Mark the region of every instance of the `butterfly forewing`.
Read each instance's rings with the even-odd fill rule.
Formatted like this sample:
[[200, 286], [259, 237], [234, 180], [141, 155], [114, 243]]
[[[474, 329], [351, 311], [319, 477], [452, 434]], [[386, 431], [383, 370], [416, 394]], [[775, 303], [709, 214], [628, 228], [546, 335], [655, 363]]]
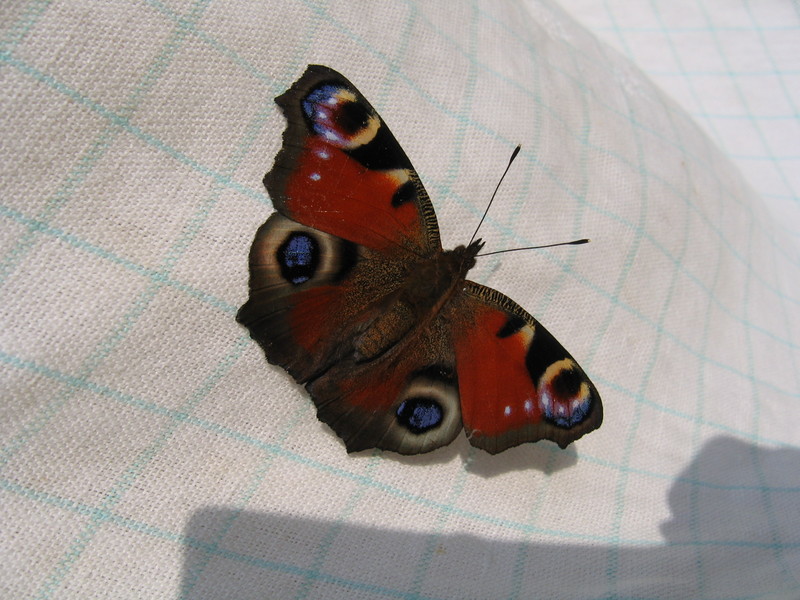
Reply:
[[367, 247], [391, 253], [408, 253], [427, 257], [441, 250], [438, 226], [431, 202], [408, 158], [376, 111], [348, 80], [328, 67], [311, 65], [300, 79], [285, 93], [276, 99], [288, 121], [283, 146], [264, 181], [276, 210], [296, 221]]

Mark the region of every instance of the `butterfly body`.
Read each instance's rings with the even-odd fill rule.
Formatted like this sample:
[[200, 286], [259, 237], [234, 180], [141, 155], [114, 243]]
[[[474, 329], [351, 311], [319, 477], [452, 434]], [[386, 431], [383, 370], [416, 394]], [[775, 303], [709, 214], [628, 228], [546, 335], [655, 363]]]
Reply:
[[343, 439], [349, 452], [375, 447], [407, 454], [426, 452], [450, 443], [464, 427], [472, 444], [494, 453], [523, 442], [549, 438], [563, 447], [602, 423], [602, 406], [597, 391], [574, 360], [548, 332], [518, 305], [499, 292], [465, 279], [483, 245], [481, 241], [443, 251], [432, 204], [408, 158], [371, 105], [346, 78], [326, 67], [313, 65], [277, 102], [288, 120], [283, 146], [264, 182], [277, 210], [258, 231], [250, 253], [250, 298], [236, 317], [262, 346], [269, 361], [284, 368], [309, 391], [322, 419]]

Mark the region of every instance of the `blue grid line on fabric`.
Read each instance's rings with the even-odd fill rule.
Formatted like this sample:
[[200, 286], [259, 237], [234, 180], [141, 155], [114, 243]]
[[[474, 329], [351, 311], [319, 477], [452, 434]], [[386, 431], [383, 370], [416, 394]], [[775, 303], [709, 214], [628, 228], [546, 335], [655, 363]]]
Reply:
[[[320, 575], [324, 573], [323, 566], [329, 555], [335, 541], [367, 492], [370, 488], [363, 484], [357, 486], [350, 494], [342, 508], [334, 518], [313, 553], [313, 557], [307, 573], [299, 585], [296, 594], [293, 596], [294, 600], [304, 600], [312, 595], [312, 587], [314, 583], [320, 580]], [[373, 480], [373, 473], [380, 463], [379, 453], [375, 450], [363, 470], [366, 478], [371, 481]], [[410, 593], [404, 597], [413, 597]]]
[[[167, 408], [109, 388], [104, 386], [59, 373], [50, 368], [39, 366], [33, 369], [30, 363], [0, 352], [0, 361], [18, 368], [28, 368], [38, 374], [53, 378], [65, 384], [106, 396], [124, 404], [152, 412], [157, 415], [197, 427], [209, 432], [331, 475], [365, 485], [401, 499], [430, 508], [444, 508], [445, 504], [350, 471], [307, 458], [283, 447], [280, 442], [267, 442], [205, 419], [195, 417], [183, 410]], [[766, 489], [775, 494], [800, 494], [800, 487], [768, 486], [758, 486], [739, 484], [729, 485], [628, 467], [630, 473], [673, 482], [679, 482], [704, 488], [733, 491], [749, 491]], [[595, 536], [584, 537], [578, 534], [533, 526], [529, 524], [505, 519], [497, 519], [489, 515], [458, 509], [452, 509], [457, 515], [472, 520], [490, 523], [518, 531], [555, 536], [565, 536], [592, 541], [609, 541]], [[617, 470], [623, 469], [620, 465], [582, 453], [580, 459]], [[246, 345], [250, 342], [244, 336], [237, 342]], [[644, 543], [645, 540], [625, 540], [630, 543]], [[575, 454], [573, 450], [565, 450], [570, 453]]]
[[[454, 513], [453, 511], [456, 502], [463, 492], [468, 475], [467, 469], [461, 469], [457, 474], [445, 501], [440, 509], [433, 526], [426, 537], [425, 546], [417, 563], [413, 570], [414, 574], [411, 585], [414, 600], [423, 598], [421, 591], [424, 585], [426, 577], [431, 569], [431, 564], [441, 543], [443, 532], [447, 522]], [[468, 451], [468, 459], [473, 456], [477, 449], [471, 447]]]
[[[674, 60], [681, 72], [685, 72], [686, 68], [668, 28], [666, 27], [657, 3], [651, 2], [650, 4], [654, 15], [661, 28], [668, 46], [671, 58]], [[691, 96], [696, 106], [700, 107], [702, 111], [705, 110], [705, 104], [691, 79], [687, 77], [687, 85]], [[713, 122], [709, 122], [709, 130], [718, 145], [721, 145], [722, 137]], [[618, 30], [617, 33], [618, 37], [627, 47], [627, 42], [622, 32]], [[614, 25], [617, 25], [616, 19], [612, 10], [608, 9], [609, 15]], [[628, 49], [628, 57], [635, 60]]]
[[[757, 447], [753, 446], [750, 450], [752, 464], [758, 481], [762, 487], [761, 491], [762, 501], [759, 506], [764, 510], [769, 528], [769, 536], [773, 541], [779, 539], [778, 527], [778, 520], [775, 514], [771, 496], [763, 487], [766, 482], [766, 477], [763, 471]], [[761, 395], [758, 386], [752, 385], [753, 408], [751, 424], [753, 434], [758, 434], [760, 429], [761, 411]], [[779, 551], [773, 551], [774, 559], [780, 566], [784, 580], [793, 584], [795, 589], [800, 588], [800, 580], [791, 575], [791, 571], [784, 554]], [[755, 373], [755, 362], [752, 335], [749, 330], [745, 328], [744, 333], [746, 358], [748, 368], [751, 373]], [[751, 309], [750, 303], [751, 295], [751, 278], [747, 277], [744, 283], [743, 304], [743, 314], [748, 314]], [[749, 256], [752, 254], [754, 235], [752, 222], [748, 231], [747, 247]]]
[[[785, 200], [796, 201], [800, 197], [796, 194], [767, 193], [762, 194], [763, 197], [781, 200]], [[795, 237], [800, 236], [800, 232], [796, 230], [789, 230], [784, 224], [780, 223], [778, 225], [784, 228], [787, 233]]]
[[[723, 25], [714, 24], [713, 29], [718, 32], [743, 32], [764, 31], [771, 32], [800, 31], [800, 26], [790, 25], [781, 25], [759, 26], [755, 28], [751, 26]], [[665, 31], [664, 27], [659, 27], [635, 25], [597, 25], [592, 27], [592, 31], [601, 31], [631, 33], [662, 33]], [[711, 31], [711, 27], [670, 25], [669, 30], [673, 33], [707, 33]], [[744, 6], [748, 6], [747, 1]]]
[[[747, 96], [743, 91], [734, 74], [732, 81], [733, 87], [741, 105], [747, 112], [760, 141], [765, 149], [768, 156], [774, 160], [774, 165], [787, 190], [792, 190], [793, 186], [783, 167], [773, 154], [771, 146], [762, 128], [758, 126], [758, 121], [753, 117], [749, 100]], [[713, 22], [709, 15], [705, 3], [701, 1], [697, 4], [705, 19], [711, 29], [710, 34], [719, 55], [724, 65], [727, 70], [733, 72], [731, 63], [720, 42], [718, 33], [713, 27]]]
[[[81, 376], [87, 377], [123, 338], [146, 308], [160, 286], [156, 281], [132, 302], [132, 307], [102, 341], [96, 347], [83, 364]], [[57, 194], [57, 201], [48, 203], [44, 211], [46, 219], [52, 218], [59, 207], [65, 203], [77, 187], [85, 178], [101, 154], [105, 151], [112, 141], [114, 131], [108, 126], [91, 146], [91, 151], [79, 160], [79, 166], [68, 175], [66, 184], [62, 186]], [[49, 415], [43, 421], [41, 417], [34, 418], [33, 425], [26, 427], [15, 438], [9, 446], [18, 449], [24, 447], [28, 440], [39, 432], [68, 400], [69, 391], [67, 389], [45, 408], [42, 414]], [[35, 240], [35, 232], [30, 229], [7, 255], [13, 258], [13, 266], [19, 263], [22, 254], [30, 248]], [[164, 46], [161, 53], [157, 56], [153, 64], [160, 66], [163, 73], [164, 63], [163, 56], [165, 52], [174, 55], [175, 47], [171, 38]], [[151, 69], [146, 72], [143, 81], [152, 80]], [[126, 103], [128, 113], [135, 109], [133, 103]], [[9, 456], [7, 446], [3, 451], [7, 461]], [[137, 94], [141, 86], [136, 86]]]
[[[640, 122], [634, 118], [631, 122], [635, 127], [641, 129], [661, 141], [670, 145], [675, 145], [674, 141], [665, 137], [659, 132], [653, 130], [644, 123]], [[707, 157], [701, 154], [688, 152], [690, 151], [682, 145], [680, 148], [683, 153], [694, 161], [700, 164], [707, 164]], [[592, 93], [594, 101], [600, 106], [602, 106], [617, 116], [626, 117], [612, 107], [605, 103], [604, 99], [596, 96]], [[570, 73], [555, 65], [550, 65], [550, 67], [565, 76], [575, 81], [576, 85], [581, 85], [580, 80]], [[528, 46], [531, 45], [526, 40], [507, 27], [507, 25], [498, 21], [494, 20], [494, 22], [502, 26], [513, 35], [522, 43]], [[742, 203], [737, 194], [730, 194], [730, 198], [734, 200], [738, 205], [752, 215], [752, 208], [747, 205]], [[652, 174], [655, 180], [666, 186], [673, 192], [673, 183], [663, 180], [658, 174]], [[633, 165], [623, 157], [610, 152], [606, 149], [597, 146], [598, 151], [599, 149], [633, 167]], [[582, 54], [582, 56], [597, 66], [606, 69], [607, 67], [606, 63], [600, 62], [588, 55]], [[797, 257], [790, 257], [786, 249], [781, 249], [782, 253], [795, 264], [797, 264]], [[689, 205], [692, 210], [699, 212], [695, 206], [685, 197], [680, 197]], [[665, 108], [672, 115], [675, 110], [662, 103]], [[766, 231], [770, 243], [776, 244], [776, 241]], [[711, 171], [715, 179], [719, 180], [717, 173], [712, 169]], [[713, 230], [718, 236], [723, 237], [719, 231]], [[680, 114], [680, 118], [685, 118], [685, 115]], [[631, 116], [627, 116], [629, 121]]]
[[[663, 77], [690, 78], [723, 77], [739, 78], [746, 77], [769, 77], [773, 78], [777, 75], [800, 75], [800, 70], [784, 69], [780, 71], [771, 70], [755, 71], [741, 71], [727, 68], [714, 70], [687, 70], [683, 71], [661, 70], [658, 69], [648, 70], [648, 74], [652, 76]], [[739, 117], [745, 119], [750, 118], [748, 115], [740, 115]], [[696, 113], [692, 112], [693, 116]]]
[[[780, 299], [781, 312], [785, 331], [792, 333], [793, 331], [792, 325], [794, 322], [784, 299]], [[797, 353], [791, 353], [790, 357], [792, 362], [796, 388], [800, 390], [800, 365], [798, 365], [798, 360], [800, 360]], [[773, 260], [777, 265], [778, 263], [777, 257], [773, 255]], [[773, 254], [776, 248], [772, 247]]]
[[[686, 72], [683, 62], [667, 29], [665, 28], [663, 20], [658, 8], [654, 3], [651, 3], [653, 12], [661, 26], [660, 32], [664, 34], [672, 58], [680, 68], [681, 72]], [[704, 104], [701, 100], [701, 96], [697, 91], [693, 83], [689, 80], [688, 85], [690, 93], [696, 105], [702, 110], [704, 110]], [[618, 28], [616, 34], [626, 51], [626, 55], [633, 60], [635, 59], [625, 37]], [[712, 122], [710, 125], [711, 133], [719, 144], [721, 140], [721, 135]], [[618, 24], [612, 10], [606, 6], [610, 18], [615, 28]], [[736, 194], [732, 196], [736, 199]]]
[[236, 307], [209, 293], [175, 279], [161, 271], [147, 267], [118, 255], [113, 252], [83, 240], [78, 237], [59, 228], [48, 225], [43, 221], [28, 217], [16, 210], [0, 204], [0, 215], [23, 225], [33, 232], [53, 237], [78, 249], [92, 254], [140, 275], [154, 282], [161, 283], [203, 302], [230, 315], [234, 315], [238, 311]]
[[[134, 461], [106, 494], [100, 508], [106, 510], [113, 508], [136, 481], [143, 471], [166, 445], [183, 420], [171, 420], [159, 433], [150, 445], [139, 453]], [[38, 599], [48, 599], [61, 585], [73, 566], [93, 539], [106, 520], [99, 515], [94, 515], [74, 539], [45, 580], [34, 597]], [[189, 415], [211, 391], [216, 384], [230, 369], [247, 347], [245, 342], [240, 341], [216, 367], [182, 406], [182, 411]]]
[[[247, 563], [262, 569], [280, 571], [290, 569], [300, 575], [311, 574], [309, 569], [285, 563], [267, 560], [215, 546], [202, 540], [117, 514], [111, 509], [94, 507], [84, 503], [64, 498], [52, 493], [40, 491], [0, 478], [0, 489], [38, 503], [54, 507], [129, 531], [175, 543], [186, 548], [196, 549], [214, 556]], [[775, 549], [772, 544], [747, 540], [709, 540], [696, 544], [701, 547], [728, 548], [732, 547], [765, 550]], [[690, 542], [679, 543], [646, 542], [622, 540], [631, 546], [644, 548], [660, 546], [671, 547], [690, 548], [696, 545]], [[324, 573], [320, 573], [316, 576], [321, 580], [331, 582], [331, 578], [337, 579], [339, 584], [347, 587], [353, 585], [372, 585]], [[799, 542], [781, 544], [779, 549], [794, 550], [800, 548]], [[403, 598], [418, 600], [420, 596], [413, 596], [407, 592], [386, 588], [386, 591], [404, 594]]]
[[[743, 0], [745, 9], [752, 22], [756, 25], [755, 31], [764, 50], [764, 54], [771, 65], [777, 76], [778, 83], [783, 93], [784, 98], [793, 110], [795, 119], [800, 118], [800, 108], [787, 87], [786, 82], [783, 76], [787, 73], [780, 68], [763, 33], [767, 28], [762, 27], [753, 11], [749, 0]], [[800, 27], [793, 27], [793, 31], [800, 30]], [[755, 118], [762, 120], [759, 116]]]
[[5, 31], [3, 38], [0, 42], [0, 51], [13, 51], [24, 39], [35, 26], [38, 20], [50, 3], [48, 0], [37, 0], [29, 3], [18, 20], [13, 23], [10, 28]]
[[[64, 510], [149, 537], [175, 543], [185, 548], [190, 548], [204, 552], [212, 556], [254, 566], [260, 569], [285, 573], [301, 576], [306, 576], [310, 574], [308, 569], [291, 564], [268, 560], [218, 547], [199, 539], [116, 514], [112, 510], [94, 507], [46, 492], [37, 491], [0, 478], [0, 489], [40, 503]], [[395, 598], [411, 599], [406, 592], [325, 573], [319, 573], [317, 579], [336, 585], [345, 589], [367, 591]], [[438, 600], [433, 597], [426, 597], [421, 600]]]
[[[82, 156], [53, 196], [48, 198], [37, 220], [44, 222], [49, 221], [72, 195], [75, 189], [81, 185], [91, 170], [110, 144], [113, 132], [108, 126], [99, 137]], [[8, 278], [16, 269], [33, 246], [36, 237], [33, 231], [27, 231], [6, 253], [0, 261], [0, 286], [4, 285]]]
[[[589, 203], [587, 199], [591, 183], [588, 171], [590, 143], [590, 136], [592, 129], [591, 113], [588, 101], [589, 91], [581, 80], [575, 82], [581, 93], [579, 94], [582, 116], [579, 131], [580, 156], [576, 170], [581, 174], [574, 197], [578, 207], [573, 213], [573, 224], [572, 235], [577, 238], [582, 234], [585, 217]], [[560, 276], [543, 290], [537, 290], [537, 296], [542, 295], [537, 302], [537, 313], [543, 313], [566, 283], [566, 278]], [[534, 85], [540, 80], [540, 68], [538, 54], [532, 46], [525, 45], [535, 69]], [[573, 252], [563, 258], [563, 264], [559, 264], [566, 273], [574, 273], [578, 254]], [[575, 70], [579, 69], [575, 46], [566, 45]], [[536, 146], [527, 149], [526, 154], [538, 155], [537, 149], [541, 142], [541, 131], [536, 130]], [[605, 331], [597, 328], [592, 345], [598, 344]], [[587, 367], [591, 365], [593, 357], [591, 355], [580, 361]], [[529, 175], [526, 179], [526, 191], [532, 183], [533, 177]], [[516, 222], [517, 210], [511, 213], [511, 222]], [[541, 119], [540, 111], [536, 112], [534, 119]], [[535, 105], [544, 109], [544, 104], [540, 101]], [[520, 209], [526, 205], [519, 203]]]
[[[697, 450], [702, 442], [702, 428], [706, 407], [706, 368], [699, 368], [697, 376], [697, 388], [698, 392], [696, 396], [694, 414], [697, 420], [693, 427], [691, 440], [693, 456], [698, 456]], [[689, 524], [692, 535], [692, 540], [699, 543], [701, 539], [700, 519], [700, 486], [692, 486], [689, 491]], [[698, 592], [701, 598], [706, 598], [708, 572], [702, 549], [699, 545], [695, 549], [694, 556], [696, 568], [696, 576]], [[710, 318], [713, 313], [713, 292], [708, 298], [703, 325], [702, 341], [701, 346], [703, 352], [707, 352], [710, 342]], [[715, 290], [720, 278], [723, 254], [718, 251], [710, 290]], [[688, 474], [690, 478], [698, 479], [700, 463], [696, 460], [691, 462]], [[723, 206], [720, 202], [718, 209], [721, 215], [723, 210]]]
[[[800, 120], [800, 108], [793, 95], [787, 87], [784, 75], [787, 73], [780, 68], [775, 59], [764, 34], [765, 28], [759, 23], [755, 13], [752, 8], [749, 0], [743, 0], [743, 4], [750, 20], [755, 26], [755, 32], [763, 49], [763, 53], [771, 65], [783, 94], [784, 99], [792, 110], [795, 120]], [[786, 331], [792, 331], [789, 311], [783, 298], [780, 298], [781, 310]], [[800, 390], [800, 369], [798, 369], [798, 358], [797, 353], [791, 353], [791, 357], [796, 386]], [[753, 114], [752, 107], [748, 107], [748, 111], [752, 117], [760, 121], [765, 120], [763, 116]], [[800, 19], [800, 7], [794, 2], [796, 16]], [[785, 157], [778, 157], [778, 160], [786, 160]], [[775, 264], [779, 263], [774, 257]], [[706, 19], [709, 16], [706, 10]], [[800, 29], [799, 26], [793, 29]], [[773, 256], [775, 251], [773, 246]]]
[[765, 161], [769, 162], [780, 161], [796, 161], [800, 160], [800, 155], [772, 155], [768, 157], [756, 155], [748, 155], [733, 153], [729, 153], [728, 155], [738, 160], [755, 161]]
[[22, 73], [26, 74], [58, 91], [73, 100], [78, 104], [86, 107], [106, 119], [112, 124], [131, 134], [195, 171], [212, 179], [218, 184], [231, 189], [246, 196], [267, 204], [270, 203], [265, 193], [254, 190], [237, 182], [230, 177], [219, 173], [213, 169], [205, 166], [151, 134], [134, 125], [125, 117], [112, 110], [108, 109], [53, 77], [28, 64], [5, 53], [0, 53], [0, 61], [12, 66]]
[[[605, 379], [601, 374], [597, 374], [592, 377], [606, 388], [614, 390], [619, 394], [624, 395], [637, 402], [671, 416], [677, 417], [690, 422], [706, 426], [720, 432], [756, 443], [768, 443], [782, 445], [787, 445], [786, 441], [782, 440], [768, 439], [761, 436], [757, 436], [748, 431], [740, 430], [730, 426], [708, 420], [691, 413], [684, 412], [667, 405], [658, 403], [645, 396], [624, 387], [613, 381]], [[586, 457], [582, 454], [582, 458]]]
[[[642, 402], [636, 401], [633, 408], [633, 414], [626, 432], [622, 456], [622, 468], [617, 475], [610, 529], [613, 542], [608, 551], [608, 559], [606, 573], [609, 589], [616, 593], [620, 592], [618, 578], [620, 550], [619, 540], [625, 508], [625, 504], [628, 479], [626, 470], [629, 466], [632, 453], [633, 443], [637, 436], [639, 426], [641, 422]], [[613, 296], [615, 300], [619, 297], [643, 239], [650, 198], [650, 179], [646, 171], [643, 144], [640, 133], [636, 128], [632, 128], [637, 151], [638, 170], [642, 176], [641, 180], [639, 218], [633, 240], [629, 245], [624, 261], [624, 266], [615, 282]], [[611, 302], [602, 330], [606, 331], [610, 325], [617, 307], [617, 302]], [[655, 362], [656, 351], [664, 337], [658, 335], [654, 341], [650, 365]], [[649, 372], [641, 377], [639, 393], [643, 395], [649, 380]], [[596, 352], [598, 348], [592, 348], [592, 353]], [[634, 108], [630, 107], [632, 113]]]
[[[705, 404], [705, 394], [701, 391], [697, 396], [694, 414], [696, 420], [693, 428], [691, 456], [699, 456], [702, 441], [701, 432], [701, 422]], [[697, 546], [694, 553], [695, 577], [700, 598], [705, 598], [705, 575], [706, 571], [704, 557], [701, 547]], [[692, 498], [699, 500], [700, 486], [691, 486], [690, 493], [694, 495], [690, 499], [691, 510], [689, 516], [690, 522], [694, 522], [700, 514], [697, 503], [691, 504]], [[681, 261], [689, 249], [689, 237], [690, 223], [687, 212], [687, 220], [684, 224], [684, 236], [681, 251]], [[716, 305], [722, 306], [714, 293], [715, 285], [708, 287], [707, 315], [711, 315], [712, 308]], [[723, 252], [719, 249], [716, 254], [717, 262], [714, 274], [714, 283], [718, 280], [721, 269]], [[665, 111], [673, 128], [677, 139], [683, 145], [681, 130], [677, 127], [670, 111]], [[705, 320], [702, 348], [702, 354], [706, 353], [708, 340], [709, 320]], [[695, 521], [692, 531], [694, 541], [701, 542], [700, 529]], [[668, 290], [669, 298], [674, 294], [677, 271], [673, 270], [673, 277]], [[686, 184], [689, 189], [694, 187], [692, 171], [687, 169], [686, 174]], [[666, 318], [669, 301], [665, 301], [660, 319], [661, 324]], [[651, 361], [648, 365], [647, 380], [655, 366], [655, 350]], [[698, 373], [702, 373], [706, 370], [704, 365], [698, 367]], [[693, 461], [690, 466], [696, 470], [698, 466], [697, 461]], [[639, 391], [644, 397], [645, 381]], [[718, 210], [722, 211], [724, 204], [717, 203]], [[660, 346], [661, 342], [660, 338], [655, 342], [656, 346]], [[699, 391], [704, 387], [698, 386]], [[664, 98], [659, 97], [662, 103]]]
[[[531, 546], [532, 533], [524, 532], [523, 539], [519, 543], [519, 548], [516, 553], [514, 565], [512, 572], [511, 589], [507, 600], [521, 600], [524, 590], [522, 585], [525, 573], [525, 567], [528, 561], [530, 554], [529, 550]], [[539, 521], [550, 487], [549, 483], [544, 486], [537, 486], [535, 496], [524, 522], [529, 525], [534, 525]], [[549, 453], [543, 471], [547, 473], [553, 472], [557, 459], [558, 454], [555, 450]]]
[[[763, 488], [766, 478], [757, 455], [753, 452], [752, 457], [756, 470], [758, 479], [762, 486], [762, 494], [769, 524], [771, 528], [771, 538], [774, 540], [779, 538], [777, 519], [775, 515], [775, 508], [772, 502], [772, 494]], [[776, 553], [785, 580], [793, 583], [796, 590], [800, 585], [797, 577], [793, 576], [786, 557], [783, 553]], [[795, 115], [800, 116], [800, 112], [792, 96], [786, 88], [783, 77], [778, 78], [785, 98], [794, 111]], [[763, 33], [759, 28], [758, 33], [759, 39], [769, 60], [776, 71], [778, 70], [777, 66], [765, 40]], [[752, 338], [750, 333], [746, 332], [748, 346], [750, 369], [754, 370], [754, 360], [752, 354]], [[788, 332], [789, 330], [790, 319], [785, 302], [781, 298], [781, 306], [784, 322]], [[795, 382], [800, 388], [800, 377], [798, 373], [796, 352], [791, 356], [794, 367]], [[752, 20], [756, 20], [749, 3], [745, 0], [745, 7]], [[758, 432], [758, 425], [754, 422], [754, 430]], [[760, 407], [758, 416], [760, 420]]]
[[234, 50], [221, 43], [198, 26], [197, 22], [188, 20], [158, 0], [143, 0], [150, 6], [174, 22], [179, 27], [194, 35], [200, 40], [207, 44], [220, 54], [228, 59], [253, 78], [267, 85], [274, 96], [285, 90], [278, 86], [273, 78], [261, 72]]
[[[120, 325], [106, 338], [100, 344], [95, 351], [84, 364], [82, 375], [87, 376], [111, 351], [131, 328], [132, 324], [149, 304], [161, 285], [154, 283], [133, 302], [133, 310], [121, 320]], [[92, 520], [73, 541], [71, 548], [61, 558], [40, 589], [37, 598], [47, 598], [58, 588], [74, 563], [93, 538], [100, 524]], [[137, 87], [127, 106], [132, 109], [138, 100], [152, 84], [153, 72], [164, 72], [166, 59], [177, 48], [180, 35], [175, 34], [165, 46], [166, 55], [163, 51], [156, 60], [155, 64], [158, 68], [149, 70], [141, 85]], [[198, 218], [183, 231], [177, 243], [165, 259], [165, 271], [172, 267], [190, 239], [196, 235], [202, 218]], [[115, 504], [127, 487], [124, 476], [106, 499], [107, 503]], [[51, 416], [68, 401], [70, 388], [62, 394], [53, 411], [53, 402], [45, 412]], [[26, 429], [28, 439], [43, 429], [49, 419], [37, 419], [36, 427]], [[156, 453], [145, 451], [140, 457], [142, 464], [147, 464]], [[202, 7], [202, 3], [194, 5], [190, 14], [198, 18]], [[210, 204], [204, 203], [198, 212], [207, 214]], [[166, 429], [160, 439], [165, 443], [171, 434]], [[211, 388], [205, 388], [205, 393], [192, 398], [189, 402], [195, 401], [209, 392]], [[134, 472], [142, 470], [135, 464], [132, 468]], [[238, 352], [242, 353], [246, 345], [242, 344]], [[172, 421], [176, 428], [178, 422]], [[16, 445], [22, 447], [24, 443]]]
[[[98, 344], [86, 359], [82, 362], [78, 379], [87, 378], [102, 362], [124, 338], [147, 308], [154, 295], [158, 284], [152, 284], [149, 288], [137, 296], [130, 309]], [[19, 451], [41, 432], [70, 400], [75, 388], [67, 387], [59, 392], [40, 412], [13, 437], [11, 442], [2, 448], [3, 466]]]

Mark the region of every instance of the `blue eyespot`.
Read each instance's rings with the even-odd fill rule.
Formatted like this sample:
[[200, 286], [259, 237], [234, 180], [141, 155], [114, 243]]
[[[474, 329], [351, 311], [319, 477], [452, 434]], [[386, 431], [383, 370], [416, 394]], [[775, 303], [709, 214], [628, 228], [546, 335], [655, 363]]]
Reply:
[[277, 250], [277, 259], [283, 278], [294, 285], [305, 283], [313, 277], [318, 267], [319, 261], [319, 249], [316, 240], [305, 232], [292, 232]]
[[421, 434], [440, 425], [444, 416], [442, 407], [435, 401], [431, 398], [419, 397], [407, 399], [399, 405], [396, 412], [399, 423], [415, 434]]
[[585, 376], [573, 368], [563, 368], [551, 376], [548, 381], [540, 382], [540, 404], [543, 410], [545, 418], [559, 427], [570, 428], [579, 424], [587, 418], [593, 404], [592, 392], [580, 389]]

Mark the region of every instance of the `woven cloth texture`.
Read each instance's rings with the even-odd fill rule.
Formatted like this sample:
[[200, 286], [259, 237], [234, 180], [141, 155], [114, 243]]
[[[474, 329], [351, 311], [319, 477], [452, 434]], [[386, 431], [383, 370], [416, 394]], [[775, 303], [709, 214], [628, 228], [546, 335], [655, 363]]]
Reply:
[[[800, 220], [797, 215], [800, 83], [800, 17], [796, 3], [717, 0], [642, 3], [555, 1], [398, 2], [215, 0], [5, 0], [0, 6], [0, 383], [2, 394], [0, 482], [0, 598], [263, 598], [434, 599], [595, 598], [790, 599], [800, 597]], [[348, 456], [341, 441], [319, 421], [305, 391], [272, 365], [233, 317], [247, 296], [247, 253], [256, 229], [273, 210], [261, 181], [280, 147], [285, 121], [273, 101], [312, 63], [329, 65], [349, 78], [374, 105], [412, 160], [434, 202], [446, 248], [468, 241], [514, 146], [523, 146], [480, 232], [488, 251], [591, 237], [589, 245], [481, 258], [470, 278], [506, 293], [542, 322], [582, 364], [605, 400], [604, 426], [563, 451], [549, 442], [523, 445], [493, 457], [470, 446], [464, 436], [434, 453], [407, 458], [374, 450]], [[636, 66], [649, 67], [667, 94]], [[744, 39], [750, 51], [726, 53]], [[733, 81], [728, 103], [718, 88]], [[573, 14], [618, 48], [588, 31]]]

